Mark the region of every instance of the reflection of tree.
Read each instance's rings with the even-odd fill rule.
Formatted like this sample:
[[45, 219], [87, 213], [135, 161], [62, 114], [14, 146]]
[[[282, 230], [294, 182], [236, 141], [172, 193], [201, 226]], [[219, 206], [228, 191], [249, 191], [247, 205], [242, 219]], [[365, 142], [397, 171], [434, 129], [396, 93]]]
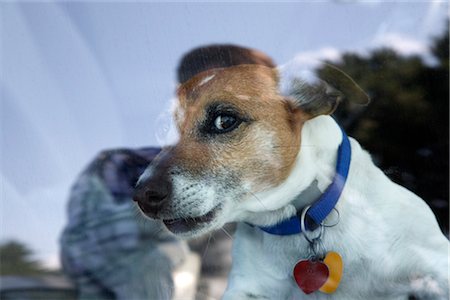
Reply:
[[449, 107], [449, 34], [448, 27], [444, 35], [434, 40], [431, 52], [438, 62], [436, 66], [428, 66], [418, 57], [404, 57], [389, 49], [374, 50], [368, 57], [350, 53], [343, 56], [343, 61], [337, 65], [355, 79], [370, 96], [372, 100], [370, 105], [362, 108], [345, 101], [336, 112], [336, 116], [346, 128], [349, 134], [359, 140], [373, 155], [377, 164], [395, 181], [405, 186], [425, 199], [435, 212], [443, 228], [448, 229], [448, 205], [449, 193], [448, 189], [449, 121], [448, 117]]
[[31, 258], [33, 254], [31, 250], [25, 245], [19, 242], [15, 241], [10, 241], [0, 245], [0, 275], [36, 275], [47, 274], [47, 271], [43, 268], [39, 262]]

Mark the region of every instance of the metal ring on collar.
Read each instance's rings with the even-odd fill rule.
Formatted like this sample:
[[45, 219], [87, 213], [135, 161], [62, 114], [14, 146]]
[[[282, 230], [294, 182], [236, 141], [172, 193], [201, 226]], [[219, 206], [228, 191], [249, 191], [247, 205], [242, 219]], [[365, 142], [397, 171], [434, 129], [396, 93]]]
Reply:
[[305, 220], [306, 214], [309, 209], [312, 206], [310, 205], [309, 205], [302, 210], [300, 221], [301, 230], [304, 235], [306, 239], [309, 243], [313, 243], [318, 240], [320, 239], [323, 234], [324, 230], [324, 228], [322, 224], [319, 224], [320, 231], [319, 232], [317, 236], [313, 237], [308, 236], [308, 235], [307, 231], [311, 233], [317, 230], [317, 229], [313, 231], [308, 231], [306, 228], [305, 224]]
[[[321, 223], [323, 227], [333, 227], [337, 225], [340, 221], [340, 215], [339, 211], [335, 208], [334, 207], [332, 211], [336, 211], [337, 217], [336, 221], [333, 224], [329, 225], [325, 223], [325, 220]], [[327, 219], [329, 217], [328, 215]], [[330, 214], [331, 216], [331, 213]]]

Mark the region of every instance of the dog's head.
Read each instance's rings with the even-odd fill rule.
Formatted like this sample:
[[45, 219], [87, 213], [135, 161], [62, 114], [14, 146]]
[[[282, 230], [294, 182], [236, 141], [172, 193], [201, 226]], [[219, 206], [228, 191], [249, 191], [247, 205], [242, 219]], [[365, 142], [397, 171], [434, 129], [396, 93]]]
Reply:
[[[297, 78], [292, 84], [286, 95], [280, 92], [279, 75], [278, 71], [270, 65], [271, 60], [260, 53], [251, 51], [244, 63], [228, 63], [229, 65], [200, 70], [192, 75], [179, 86], [177, 92], [179, 104], [175, 112], [175, 117], [180, 137], [176, 145], [165, 148], [146, 170], [139, 180], [134, 198], [143, 212], [151, 218], [162, 219], [169, 230], [181, 236], [190, 237], [221, 227], [227, 222], [234, 221], [243, 213], [241, 204], [258, 194], [277, 187], [288, 177], [298, 156], [301, 142], [301, 131], [304, 123], [315, 116], [333, 112], [343, 93], [323, 81], [313, 84]], [[218, 46], [221, 51], [230, 46]], [[253, 61], [251, 53], [257, 53]], [[331, 70], [340, 73], [337, 69]]]

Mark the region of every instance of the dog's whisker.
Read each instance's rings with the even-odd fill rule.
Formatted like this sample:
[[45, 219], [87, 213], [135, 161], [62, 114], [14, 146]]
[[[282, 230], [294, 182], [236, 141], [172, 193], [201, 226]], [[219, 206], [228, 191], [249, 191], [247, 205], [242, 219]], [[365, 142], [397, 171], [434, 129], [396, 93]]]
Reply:
[[233, 240], [233, 238], [231, 234], [224, 228], [222, 226], [221, 230], [232, 240]]
[[202, 255], [202, 262], [203, 260], [206, 256], [207, 252], [209, 248], [210, 243], [212, 235], [210, 232], [209, 235], [205, 249]]
[[246, 189], [247, 191], [248, 192], [260, 203], [265, 210], [269, 210], [268, 209], [263, 203], [253, 192], [248, 189]]

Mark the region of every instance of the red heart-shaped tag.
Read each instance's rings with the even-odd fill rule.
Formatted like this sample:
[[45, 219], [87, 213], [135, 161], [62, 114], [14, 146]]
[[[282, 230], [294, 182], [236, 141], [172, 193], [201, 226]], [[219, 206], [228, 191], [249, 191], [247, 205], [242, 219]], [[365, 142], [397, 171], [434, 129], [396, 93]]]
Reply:
[[305, 294], [309, 294], [321, 288], [327, 280], [329, 275], [329, 271], [327, 265], [319, 261], [301, 260], [296, 265], [294, 268], [293, 273], [296, 282], [300, 288]]

